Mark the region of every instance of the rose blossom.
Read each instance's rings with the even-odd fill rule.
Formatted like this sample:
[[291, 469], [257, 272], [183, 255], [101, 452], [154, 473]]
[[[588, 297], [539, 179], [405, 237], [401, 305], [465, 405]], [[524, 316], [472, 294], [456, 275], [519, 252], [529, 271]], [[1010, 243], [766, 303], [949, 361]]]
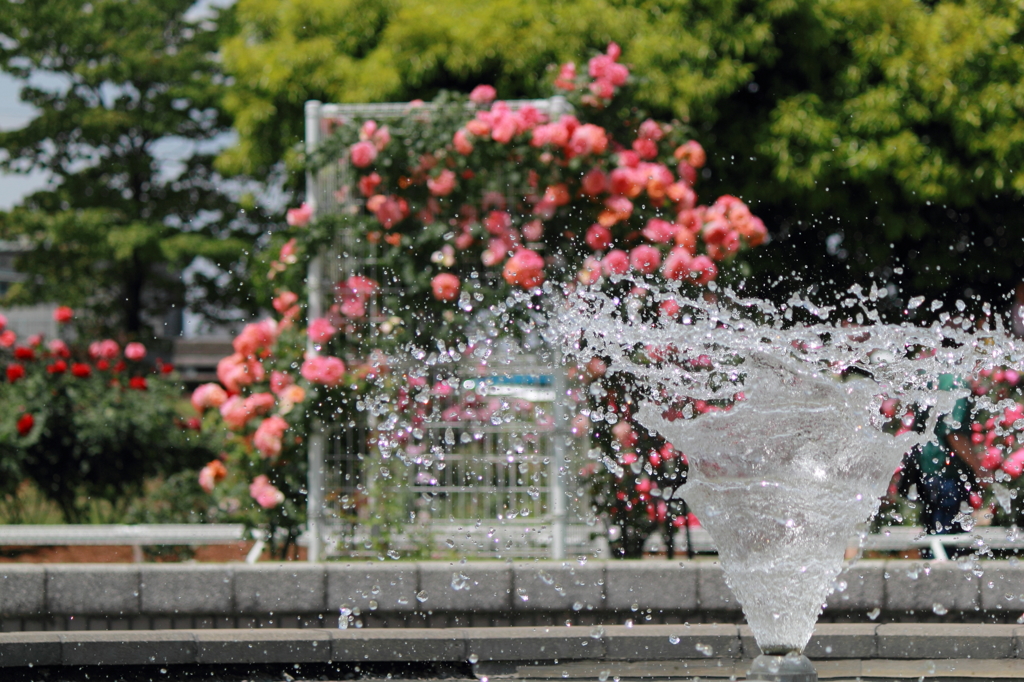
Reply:
[[304, 202], [298, 208], [288, 209], [286, 213], [286, 221], [289, 226], [296, 227], [305, 227], [311, 220], [313, 211], [311, 206]]
[[47, 346], [50, 352], [55, 356], [60, 357], [65, 359], [70, 357], [70, 350], [67, 344], [62, 339], [53, 339], [48, 342]]
[[221, 386], [215, 383], [207, 383], [199, 386], [194, 390], [191, 398], [191, 402], [196, 411], [201, 413], [208, 408], [218, 408], [226, 402], [228, 398], [227, 394]]
[[689, 276], [691, 269], [690, 267], [692, 258], [689, 250], [681, 246], [675, 246], [669, 253], [664, 262], [662, 270], [664, 276], [670, 280], [681, 280]]
[[612, 234], [609, 229], [599, 224], [594, 224], [588, 228], [585, 238], [586, 243], [593, 251], [602, 251], [607, 249], [610, 245], [612, 241]]
[[280, 454], [282, 447], [282, 438], [284, 433], [289, 427], [288, 423], [279, 416], [275, 415], [263, 420], [257, 429], [253, 437], [253, 445], [264, 457], [271, 458], [276, 457]]
[[255, 393], [246, 398], [244, 404], [245, 408], [250, 415], [257, 416], [267, 413], [274, 407], [276, 400], [272, 393], [261, 392]]
[[639, 245], [630, 251], [630, 263], [633, 269], [644, 274], [651, 274], [657, 270], [661, 263], [661, 255], [657, 248], [649, 245]]
[[674, 155], [677, 161], [684, 162], [694, 168], [700, 169], [706, 162], [706, 154], [702, 146], [697, 142], [693, 140], [689, 140], [675, 150]]
[[697, 284], [704, 285], [715, 279], [717, 275], [717, 268], [711, 259], [702, 255], [694, 257], [690, 264], [691, 275], [695, 280]]
[[260, 351], [269, 350], [276, 340], [278, 331], [276, 322], [268, 318], [259, 322], [247, 324], [240, 333], [233, 341], [233, 349], [242, 356], [256, 356]]
[[265, 374], [262, 364], [255, 360], [249, 360], [240, 354], [236, 353], [222, 359], [217, 366], [217, 377], [221, 384], [229, 391], [238, 393], [241, 386], [249, 385], [258, 380], [262, 380]]
[[661, 219], [653, 218], [648, 222], [646, 227], [642, 231], [643, 236], [649, 241], [653, 243], [666, 244], [673, 240], [678, 226]]
[[250, 494], [254, 499], [262, 508], [267, 509], [273, 508], [284, 502], [285, 498], [284, 494], [271, 483], [266, 475], [262, 474], [254, 478], [249, 488]]
[[314, 343], [321, 344], [330, 340], [338, 331], [326, 318], [319, 317], [310, 321], [307, 332], [309, 337]]
[[602, 271], [606, 277], [615, 274], [624, 274], [628, 272], [630, 266], [629, 261], [629, 257], [624, 250], [617, 249], [613, 249], [604, 256], [601, 262]]
[[604, 152], [608, 146], [608, 139], [605, 130], [598, 126], [591, 124], [583, 124], [573, 132], [568, 145], [569, 150], [573, 156], [578, 156], [588, 154], [599, 154]]
[[203, 467], [199, 474], [198, 478], [200, 487], [206, 492], [210, 493], [218, 482], [224, 479], [227, 475], [227, 470], [220, 460], [213, 460]]
[[427, 185], [429, 190], [433, 196], [447, 196], [453, 191], [456, 185], [456, 177], [453, 171], [445, 169], [441, 171], [437, 177], [432, 177], [427, 179]]
[[127, 344], [124, 350], [124, 354], [127, 359], [135, 361], [142, 360], [145, 356], [147, 351], [143, 344], [136, 342], [132, 342]]
[[237, 395], [231, 397], [220, 406], [220, 413], [228, 427], [234, 430], [238, 430], [244, 428], [249, 419], [252, 415], [245, 405], [245, 399]]
[[493, 101], [496, 97], [496, 92], [495, 88], [489, 85], [477, 85], [471, 92], [468, 99], [475, 104], [480, 105], [485, 105]]
[[94, 359], [103, 359], [108, 360], [116, 358], [120, 352], [120, 347], [116, 342], [110, 339], [92, 342], [89, 346], [88, 351], [90, 356]]
[[437, 300], [448, 302], [457, 299], [459, 295], [460, 285], [460, 281], [458, 277], [451, 273], [441, 273], [434, 276], [431, 282], [431, 286], [433, 295]]
[[277, 297], [273, 299], [272, 304], [275, 311], [283, 315], [298, 302], [298, 295], [288, 290], [281, 292]]
[[503, 276], [507, 283], [518, 286], [526, 290], [533, 289], [544, 282], [544, 258], [534, 251], [525, 248], [519, 250], [507, 261], [503, 270]]
[[342, 360], [332, 356], [313, 356], [306, 359], [301, 368], [300, 373], [304, 378], [312, 383], [318, 383], [333, 387], [340, 384], [346, 369]]
[[[53, 311], [53, 319], [57, 322], [62, 324], [70, 322], [72, 320], [74, 313], [70, 307], [66, 306], [60, 306]], [[2, 329], [2, 325], [0, 325], [0, 329]]]
[[272, 370], [270, 378], [270, 387], [273, 394], [279, 395], [284, 389], [293, 384], [293, 379], [289, 374], [275, 370]]
[[16, 426], [19, 436], [26, 437], [32, 429], [35, 422], [34, 418], [31, 414], [27, 413], [21, 416], [17, 421]]
[[352, 164], [360, 169], [370, 165], [375, 159], [378, 153], [377, 147], [372, 142], [366, 141], [362, 141], [354, 144], [350, 147], [350, 156]]
[[473, 150], [473, 146], [467, 135], [467, 131], [463, 129], [459, 129], [453, 136], [453, 144], [457, 152], [463, 156], [470, 154]]
[[6, 367], [6, 375], [9, 383], [14, 383], [25, 376], [26, 372], [22, 365], [16, 363], [12, 363]]

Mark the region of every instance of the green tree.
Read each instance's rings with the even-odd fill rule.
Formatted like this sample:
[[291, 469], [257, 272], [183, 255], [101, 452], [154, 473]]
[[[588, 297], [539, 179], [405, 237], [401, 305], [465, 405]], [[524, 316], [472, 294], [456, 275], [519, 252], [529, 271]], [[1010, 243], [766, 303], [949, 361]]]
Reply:
[[637, 103], [659, 115], [673, 114], [694, 125], [713, 154], [704, 186], [711, 194], [742, 187], [741, 196], [767, 221], [776, 241], [753, 259], [762, 282], [804, 265], [816, 278], [840, 285], [872, 276], [896, 285], [904, 295], [976, 294], [990, 301], [1006, 293], [1024, 266], [1024, 223], [1014, 213], [1024, 192], [1024, 111], [1023, 3], [1000, 0], [652, 0], [642, 1], [458, 0], [440, 5], [422, 0], [238, 0], [237, 31], [223, 43], [224, 66], [236, 81], [224, 100], [240, 136], [238, 144], [219, 158], [220, 169], [260, 174], [293, 156], [302, 135], [302, 104], [307, 98], [342, 102], [429, 99], [441, 88], [467, 89], [478, 83], [493, 83], [506, 96], [538, 97], [550, 61], [582, 61], [614, 39], [623, 47], [623, 60], [645, 79], [637, 85]]
[[[181, 273], [198, 255], [209, 259], [223, 272], [239, 271], [244, 265], [244, 249], [262, 218], [258, 210], [242, 213], [211, 166], [217, 142], [229, 126], [219, 104], [225, 86], [215, 58], [220, 32], [231, 27], [231, 13], [193, 20], [186, 16], [195, 0], [41, 0], [37, 2], [0, 1], [0, 69], [22, 80], [21, 99], [39, 112], [24, 128], [0, 134], [0, 168], [7, 171], [44, 170], [53, 178], [48, 187], [28, 197], [20, 207], [0, 216], [0, 237], [30, 245], [16, 265], [29, 278], [11, 288], [3, 303], [56, 300], [78, 307], [91, 307], [101, 327], [137, 334], [156, 324], [165, 312], [186, 302]], [[196, 302], [211, 309], [243, 300], [220, 278], [199, 279]], [[176, 166], [161, 160], [161, 148], [180, 151]]]

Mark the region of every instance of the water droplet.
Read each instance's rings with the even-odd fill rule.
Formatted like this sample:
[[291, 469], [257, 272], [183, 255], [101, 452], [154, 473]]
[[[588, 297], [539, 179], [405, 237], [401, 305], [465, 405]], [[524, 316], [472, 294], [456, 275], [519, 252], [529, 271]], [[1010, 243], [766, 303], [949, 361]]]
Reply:
[[694, 648], [705, 657], [711, 657], [714, 652], [713, 646], [702, 643], [697, 643]]
[[867, 613], [868, 618], [873, 621], [877, 619], [881, 613], [881, 609], [876, 607]]
[[600, 639], [605, 635], [605, 630], [603, 626], [597, 625], [592, 628], [589, 636], [593, 639]]
[[474, 664], [478, 663], [479, 659], [478, 655], [474, 653], [469, 655], [468, 660], [469, 664]]
[[416, 594], [416, 599], [421, 603], [427, 601], [428, 597], [426, 591], [421, 591]]
[[451, 585], [452, 588], [457, 591], [467, 588], [469, 577], [460, 572], [456, 572], [452, 574]]
[[606, 682], [609, 678], [610, 674], [610, 670], [601, 670], [598, 675], [599, 682]]
[[370, 600], [368, 604], [368, 608], [372, 611], [376, 610], [379, 606], [378, 602], [375, 600]]
[[676, 635], [669, 635], [668, 640], [671, 644], [676, 645], [680, 643], [680, 637]]
[[517, 596], [524, 602], [529, 601], [529, 596], [523, 588], [517, 588]]
[[948, 614], [948, 609], [940, 603], [934, 603], [932, 607], [933, 613], [940, 616]]

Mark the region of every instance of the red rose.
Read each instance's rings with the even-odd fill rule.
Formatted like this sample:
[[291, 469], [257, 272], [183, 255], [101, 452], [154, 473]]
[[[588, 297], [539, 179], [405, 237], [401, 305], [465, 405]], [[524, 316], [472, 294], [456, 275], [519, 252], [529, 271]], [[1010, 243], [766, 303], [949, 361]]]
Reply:
[[67, 371], [67, 363], [63, 360], [58, 360], [58, 361], [48, 366], [47, 371], [51, 374], [62, 374]]
[[34, 417], [30, 414], [26, 413], [19, 418], [16, 428], [20, 436], [25, 436], [30, 432], [34, 425]]
[[143, 377], [132, 377], [129, 381], [129, 388], [137, 390], [147, 390], [148, 387], [146, 379]]
[[72, 319], [74, 314], [72, 309], [67, 306], [60, 306], [53, 312], [53, 319], [57, 322], [62, 324], [70, 322]]
[[17, 380], [25, 376], [25, 371], [24, 367], [16, 363], [12, 363], [7, 367], [6, 372], [9, 383], [13, 383]]
[[15, 348], [14, 353], [14, 358], [21, 360], [28, 360], [30, 361], [35, 359], [34, 351], [30, 348], [20, 346]]
[[91, 372], [91, 368], [88, 364], [82, 363], [73, 363], [71, 366], [71, 371], [72, 375], [78, 378], [86, 378], [90, 376]]

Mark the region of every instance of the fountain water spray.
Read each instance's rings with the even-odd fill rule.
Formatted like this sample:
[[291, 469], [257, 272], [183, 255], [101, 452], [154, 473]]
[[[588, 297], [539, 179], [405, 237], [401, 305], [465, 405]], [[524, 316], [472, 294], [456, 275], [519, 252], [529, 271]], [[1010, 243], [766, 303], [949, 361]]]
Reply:
[[[847, 543], [874, 513], [904, 453], [929, 440], [938, 415], [948, 412], [958, 393], [932, 390], [942, 373], [967, 374], [987, 366], [1021, 363], [1021, 349], [997, 326], [975, 333], [969, 320], [954, 325], [949, 314], [929, 326], [882, 324], [872, 306], [879, 293], [855, 288], [837, 306], [823, 307], [797, 296], [781, 307], [723, 290], [714, 302], [685, 300], [676, 289], [653, 293], [644, 282], [630, 282], [620, 298], [588, 289], [574, 294], [553, 323], [571, 354], [584, 361], [595, 355], [610, 358], [609, 371], [633, 385], [639, 423], [662, 436], [689, 458], [689, 477], [680, 492], [716, 543], [726, 580], [739, 601], [763, 655], [755, 662], [748, 679], [815, 680], [817, 675], [802, 653], [842, 566]], [[895, 435], [887, 431], [879, 407], [885, 397], [932, 408], [926, 429]], [[693, 410], [695, 400], [718, 405], [718, 409]]]

